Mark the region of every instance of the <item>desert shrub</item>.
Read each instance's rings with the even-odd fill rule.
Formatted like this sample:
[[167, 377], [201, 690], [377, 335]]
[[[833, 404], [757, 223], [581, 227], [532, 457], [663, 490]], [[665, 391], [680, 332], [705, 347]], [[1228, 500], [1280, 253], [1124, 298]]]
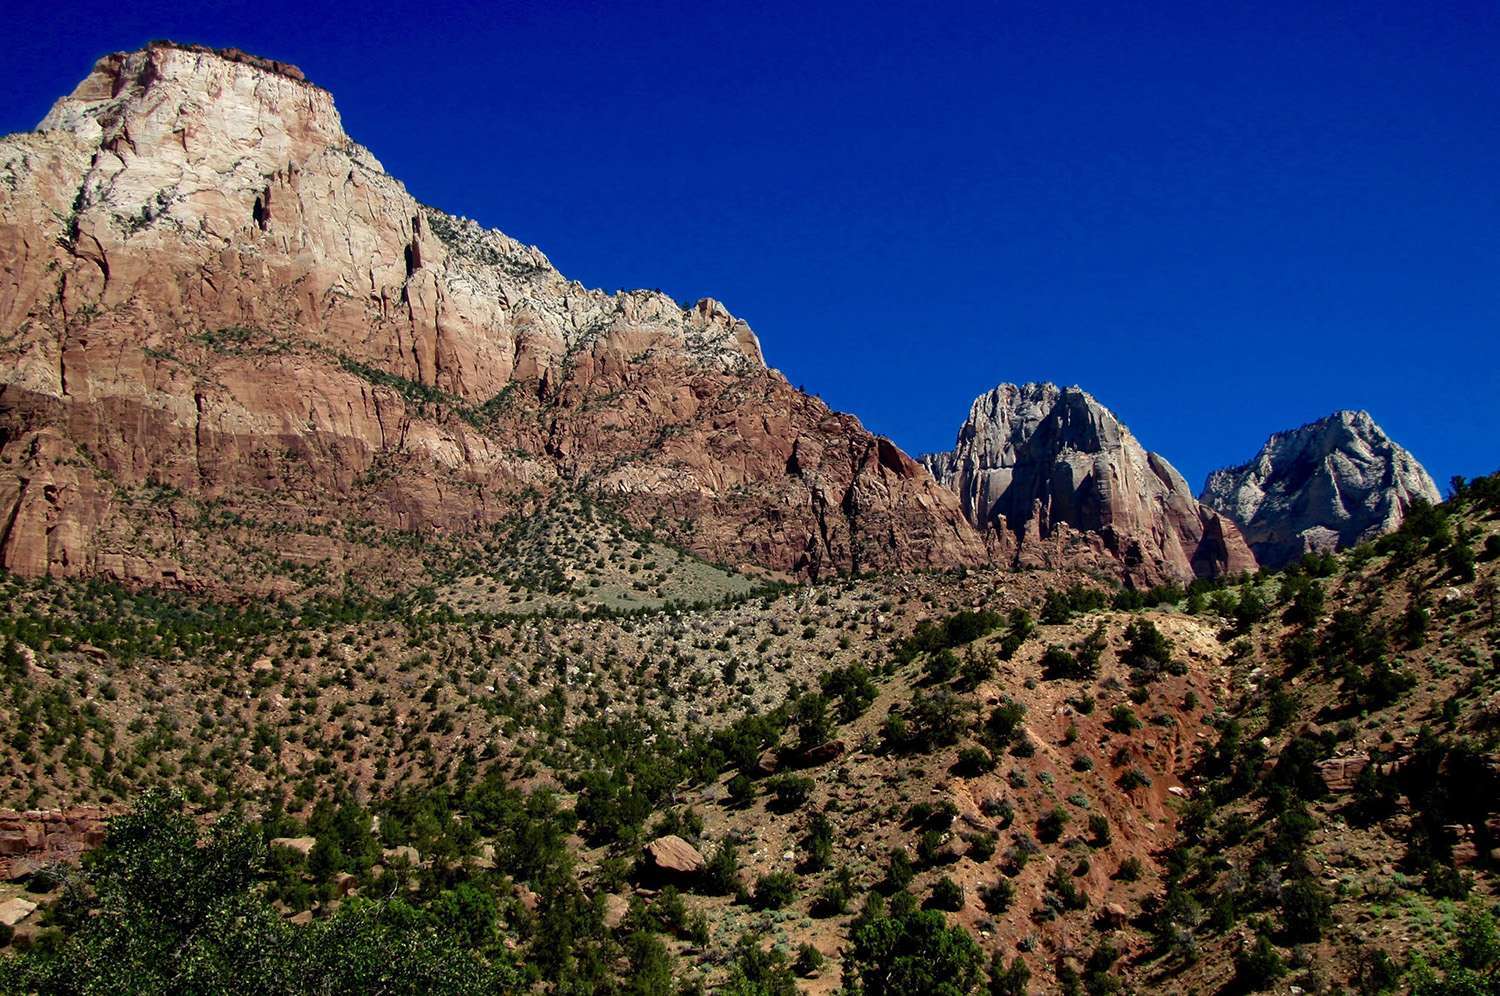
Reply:
[[1324, 931], [1332, 922], [1332, 897], [1317, 881], [1309, 877], [1301, 877], [1283, 887], [1281, 909], [1283, 930], [1288, 939], [1296, 943], [1312, 942], [1320, 939]]
[[863, 665], [853, 664], [826, 672], [820, 678], [820, 685], [824, 696], [836, 702], [835, 711], [840, 722], [850, 722], [862, 715], [876, 699], [878, 690], [870, 673]]
[[812, 976], [820, 970], [824, 964], [826, 959], [822, 952], [810, 943], [803, 943], [800, 948], [791, 969], [798, 975], [804, 977]]
[[986, 910], [993, 915], [999, 915], [1008, 911], [1014, 901], [1015, 891], [1015, 886], [1009, 879], [1001, 878], [989, 885], [983, 886], [979, 889], [979, 897]]
[[966, 777], [974, 777], [988, 772], [994, 769], [996, 762], [987, 750], [980, 747], [966, 747], [959, 752], [954, 768], [957, 773]]
[[1068, 813], [1060, 807], [1054, 807], [1038, 819], [1037, 826], [1038, 839], [1044, 843], [1055, 842], [1061, 835], [1069, 821]]
[[1023, 704], [1007, 698], [993, 709], [984, 725], [984, 737], [992, 747], [1002, 748], [1012, 742], [1022, 728], [1026, 711]]
[[1001, 951], [995, 951], [991, 962], [988, 989], [988, 996], [1029, 996], [1031, 973], [1024, 961], [1018, 955], [1006, 967]]
[[787, 812], [800, 808], [809, 798], [815, 786], [814, 781], [808, 777], [785, 773], [774, 776], [765, 782], [774, 800], [775, 807], [783, 812]]
[[780, 909], [792, 902], [796, 895], [797, 877], [789, 872], [765, 873], [757, 879], [753, 892], [753, 907], [760, 910]]
[[715, 895], [727, 895], [735, 893], [739, 887], [738, 877], [740, 866], [737, 847], [731, 839], [725, 839], [720, 843], [706, 863], [703, 881], [705, 890]]
[[928, 904], [931, 908], [948, 911], [957, 911], [963, 908], [964, 902], [964, 890], [948, 876], [943, 876], [934, 883], [929, 897]]
[[1127, 734], [1141, 728], [1141, 722], [1135, 713], [1130, 707], [1123, 704], [1118, 704], [1111, 709], [1111, 718], [1106, 725], [1112, 730], [1118, 733]]
[[896, 849], [891, 852], [886, 873], [881, 883], [880, 889], [887, 894], [892, 894], [905, 889], [911, 882], [915, 875], [915, 871], [910, 860], [904, 850]]
[[1287, 972], [1286, 962], [1266, 934], [1258, 934], [1255, 940], [1235, 954], [1236, 980], [1244, 990], [1252, 992], [1267, 990]]

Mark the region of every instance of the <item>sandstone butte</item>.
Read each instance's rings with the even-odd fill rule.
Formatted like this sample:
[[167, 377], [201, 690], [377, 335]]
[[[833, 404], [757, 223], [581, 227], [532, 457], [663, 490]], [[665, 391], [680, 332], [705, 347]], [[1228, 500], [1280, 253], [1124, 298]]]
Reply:
[[892, 443], [793, 387], [764, 361], [754, 332], [713, 299], [684, 307], [657, 291], [601, 293], [564, 278], [538, 249], [419, 203], [344, 131], [331, 96], [292, 67], [232, 52], [157, 42], [140, 51], [109, 55], [30, 132], [0, 138], [0, 565], [21, 575], [102, 576], [147, 583], [248, 586], [265, 583], [241, 553], [251, 537], [274, 556], [357, 575], [369, 551], [353, 527], [450, 537], [472, 535], [550, 494], [571, 490], [612, 498], [630, 518], [714, 561], [815, 577], [822, 573], [982, 564], [989, 554], [954, 497]]

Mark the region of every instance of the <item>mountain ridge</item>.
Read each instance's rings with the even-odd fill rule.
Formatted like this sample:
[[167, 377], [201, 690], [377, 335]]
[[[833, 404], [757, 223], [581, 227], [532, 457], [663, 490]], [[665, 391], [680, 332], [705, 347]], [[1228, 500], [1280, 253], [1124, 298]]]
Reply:
[[[0, 295], [0, 323], [11, 330], [0, 407], [6, 450], [0, 458], [0, 563], [21, 573], [104, 574], [138, 582], [219, 583], [226, 558], [309, 556], [354, 568], [372, 555], [306, 524], [356, 518], [389, 530], [461, 534], [500, 520], [536, 491], [584, 487], [619, 499], [628, 515], [708, 558], [808, 576], [889, 567], [948, 567], [984, 563], [986, 554], [949, 496], [898, 448], [793, 387], [766, 364], [750, 327], [711, 298], [685, 310], [657, 291], [605, 295], [562, 277], [538, 249], [420, 204], [343, 130], [332, 96], [272, 62], [190, 46], [155, 45], [102, 58], [83, 82], [54, 106], [37, 131], [0, 139], [0, 265], [10, 277]], [[206, 500], [273, 526], [247, 555], [189, 527]], [[155, 503], [141, 492], [158, 484], [184, 497]]]

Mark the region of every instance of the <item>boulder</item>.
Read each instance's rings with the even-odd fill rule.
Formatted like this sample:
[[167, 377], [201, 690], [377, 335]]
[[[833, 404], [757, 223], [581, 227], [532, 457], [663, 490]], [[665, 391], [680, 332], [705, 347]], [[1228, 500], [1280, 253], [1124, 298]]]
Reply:
[[416, 848], [410, 845], [401, 845], [391, 848], [387, 848], [382, 851], [382, 856], [388, 864], [400, 862], [412, 866], [420, 865], [421, 857]]
[[26, 857], [20, 857], [11, 861], [7, 871], [7, 880], [13, 882], [21, 882], [32, 877], [45, 867], [42, 862]]
[[674, 875], [687, 876], [696, 875], [702, 872], [706, 866], [706, 861], [697, 848], [677, 835], [667, 835], [656, 839], [647, 844], [644, 853], [648, 866], [658, 872]]
[[1359, 777], [1369, 763], [1369, 758], [1363, 754], [1352, 756], [1331, 758], [1317, 763], [1317, 768], [1327, 790], [1332, 793], [1346, 793], [1353, 790]]
[[843, 755], [846, 749], [843, 741], [835, 739], [805, 750], [800, 757], [801, 763], [808, 766], [815, 766], [825, 764], [837, 759]]
[[1100, 926], [1109, 929], [1118, 929], [1126, 925], [1128, 921], [1128, 913], [1123, 906], [1115, 902], [1108, 902], [1102, 907], [1099, 919]]
[[780, 769], [780, 759], [776, 750], [768, 750], [761, 753], [757, 760], [756, 768], [758, 773], [762, 775], [773, 775]]
[[7, 927], [14, 927], [37, 909], [37, 904], [19, 896], [0, 902], [0, 925]]
[[615, 929], [623, 922], [629, 911], [629, 903], [624, 897], [614, 894], [607, 894], [604, 900], [603, 922], [608, 929]]
[[309, 836], [303, 837], [288, 837], [274, 838], [269, 841], [269, 846], [273, 849], [280, 849], [298, 854], [306, 858], [317, 843], [316, 837]]

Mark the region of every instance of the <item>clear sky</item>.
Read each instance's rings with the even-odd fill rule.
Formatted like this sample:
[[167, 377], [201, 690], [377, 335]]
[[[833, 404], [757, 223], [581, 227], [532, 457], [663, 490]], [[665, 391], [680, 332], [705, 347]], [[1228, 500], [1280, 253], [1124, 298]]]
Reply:
[[949, 446], [972, 397], [1002, 381], [1049, 380], [1084, 385], [1198, 486], [1212, 467], [1249, 458], [1268, 434], [1343, 408], [1366, 408], [1445, 485], [1449, 476], [1500, 469], [1500, 4], [1403, 2], [854, 4], [846, 2], [518, 3], [242, 4], [111, 2], [27, 4], [9, 14], [0, 47], [6, 80], [0, 131], [29, 129], [102, 53], [162, 37], [230, 46], [295, 63], [334, 93], [348, 129], [422, 200], [539, 245], [566, 275], [602, 288], [657, 287], [682, 300], [714, 295], [755, 327], [772, 366], [914, 453]]

